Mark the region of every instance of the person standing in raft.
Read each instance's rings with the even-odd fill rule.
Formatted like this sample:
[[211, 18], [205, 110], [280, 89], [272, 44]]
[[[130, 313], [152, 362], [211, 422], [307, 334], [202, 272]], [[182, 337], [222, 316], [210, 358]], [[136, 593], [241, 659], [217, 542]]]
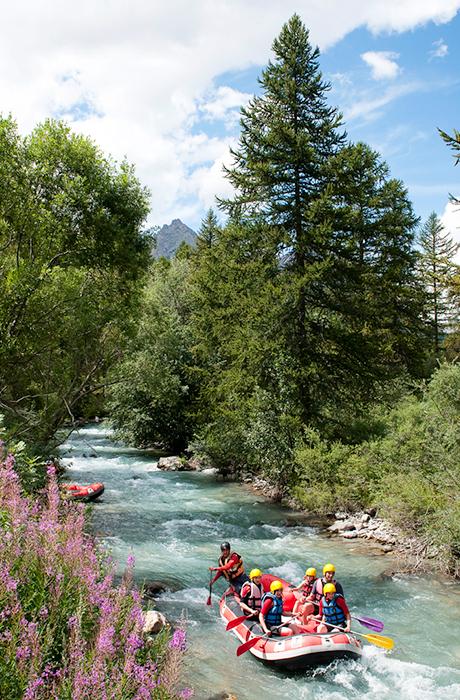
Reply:
[[321, 621], [316, 630], [319, 634], [329, 632], [336, 627], [344, 629], [344, 631], [349, 632], [351, 625], [351, 616], [343, 595], [336, 591], [336, 586], [332, 583], [328, 583], [324, 585], [324, 594], [320, 602], [320, 610], [319, 614]]
[[261, 581], [262, 573], [260, 569], [255, 568], [250, 572], [249, 577], [250, 581], [244, 583], [241, 589], [240, 596], [240, 606], [249, 619], [258, 619], [261, 608], [261, 603], [264, 592]]
[[344, 593], [342, 585], [335, 579], [335, 566], [331, 563], [326, 563], [323, 568], [323, 578], [317, 578], [314, 584], [310, 596], [307, 598], [318, 606], [323, 596], [323, 588], [328, 583], [334, 583], [337, 592], [344, 597]]
[[238, 594], [239, 594], [243, 584], [249, 580], [244, 571], [243, 561], [240, 555], [232, 551], [229, 542], [223, 542], [220, 547], [221, 551], [221, 556], [217, 567], [209, 567], [209, 570], [217, 572], [211, 582], [211, 585], [223, 575]]
[[[270, 592], [265, 593], [262, 599], [262, 608], [259, 617], [260, 624], [265, 634], [271, 636], [272, 632], [272, 628], [277, 627], [282, 623], [283, 607], [283, 585], [280, 581], [276, 580], [270, 584]], [[294, 623], [290, 622], [286, 626], [276, 630], [276, 634], [283, 636], [290, 636], [301, 633], [303, 630]], [[292, 617], [297, 617], [292, 613], [284, 613], [285, 616]]]
[[317, 615], [319, 611], [319, 605], [311, 601], [310, 598], [316, 580], [316, 568], [311, 567], [306, 570], [304, 579], [302, 581], [299, 585], [290, 589], [294, 592], [300, 591], [300, 597], [297, 598], [293, 610], [295, 614], [299, 613], [299, 618], [306, 623], [311, 615]]

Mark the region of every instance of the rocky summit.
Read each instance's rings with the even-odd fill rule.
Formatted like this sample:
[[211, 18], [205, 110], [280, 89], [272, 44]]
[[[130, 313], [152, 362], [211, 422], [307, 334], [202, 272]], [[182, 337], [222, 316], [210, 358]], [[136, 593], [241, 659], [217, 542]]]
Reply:
[[170, 225], [164, 224], [155, 236], [156, 240], [156, 245], [153, 251], [154, 258], [164, 257], [170, 259], [183, 241], [194, 247], [196, 240], [196, 233], [179, 219], [174, 219]]

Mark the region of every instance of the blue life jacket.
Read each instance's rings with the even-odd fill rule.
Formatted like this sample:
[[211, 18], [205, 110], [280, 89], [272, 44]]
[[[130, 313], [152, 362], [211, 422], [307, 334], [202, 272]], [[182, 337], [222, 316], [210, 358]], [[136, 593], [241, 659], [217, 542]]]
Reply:
[[345, 613], [343, 611], [339, 606], [337, 602], [337, 598], [344, 598], [341, 595], [336, 593], [329, 603], [323, 595], [322, 601], [322, 605], [323, 613], [326, 622], [330, 625], [342, 627], [346, 619]]
[[282, 621], [281, 619], [283, 608], [283, 602], [282, 598], [278, 598], [276, 595], [270, 592], [266, 592], [262, 599], [262, 608], [266, 599], [268, 598], [272, 600], [273, 604], [268, 613], [264, 616], [265, 622], [267, 626], [272, 627], [280, 625]]

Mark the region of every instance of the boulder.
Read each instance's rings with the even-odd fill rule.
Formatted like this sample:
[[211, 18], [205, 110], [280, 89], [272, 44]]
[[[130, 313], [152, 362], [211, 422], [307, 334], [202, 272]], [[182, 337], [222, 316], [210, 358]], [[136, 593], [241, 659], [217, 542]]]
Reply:
[[168, 457], [161, 457], [158, 461], [157, 465], [160, 470], [169, 471], [186, 471], [191, 469], [188, 467], [188, 463], [183, 461], [179, 456], [170, 456]]
[[356, 528], [355, 524], [349, 520], [345, 521], [340, 521], [336, 522], [327, 529], [331, 532], [342, 532], [355, 530]]
[[347, 514], [344, 512], [336, 512], [334, 516], [336, 520], [346, 520], [347, 518]]
[[364, 526], [365, 525], [370, 521], [371, 517], [369, 513], [364, 513], [361, 517], [361, 522]]
[[343, 538], [348, 539], [354, 539], [358, 537], [358, 533], [355, 529], [354, 531], [347, 531], [342, 534]]
[[195, 455], [186, 460], [187, 469], [191, 471], [200, 471], [211, 468], [211, 466], [208, 461], [201, 457]]
[[143, 589], [144, 597], [153, 599], [168, 589], [167, 585], [161, 581], [153, 580], [145, 583]]
[[163, 614], [155, 610], [150, 610], [144, 613], [144, 619], [143, 634], [155, 634], [161, 631], [167, 624], [167, 620]]

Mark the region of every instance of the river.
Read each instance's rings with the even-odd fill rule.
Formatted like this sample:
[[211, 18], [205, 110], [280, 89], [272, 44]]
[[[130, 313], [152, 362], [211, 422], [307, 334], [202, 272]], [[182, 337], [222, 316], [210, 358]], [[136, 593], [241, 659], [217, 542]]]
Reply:
[[[222, 691], [233, 692], [239, 700], [288, 700], [325, 698], [335, 700], [363, 697], [370, 699], [460, 697], [460, 586], [447, 579], [399, 576], [381, 577], [382, 572], [391, 566], [391, 558], [363, 550], [363, 544], [327, 538], [314, 528], [304, 526], [286, 527], [286, 518], [290, 511], [274, 504], [267, 503], [244, 486], [219, 482], [211, 473], [163, 472], [156, 468], [156, 460], [152, 455], [111, 441], [108, 429], [101, 425], [90, 425], [75, 431], [61, 449], [71, 480], [85, 483], [102, 481], [106, 484], [103, 498], [93, 507], [92, 528], [109, 547], [121, 570], [129, 554], [136, 558], [136, 577], [139, 581], [156, 579], [169, 581], [177, 591], [163, 593], [156, 604], [170, 619], [177, 619], [185, 610], [188, 620], [189, 649], [184, 680], [194, 687], [196, 700], [204, 700]], [[244, 558], [248, 569], [255, 566], [298, 583], [307, 566], [321, 567], [327, 560], [334, 563], [352, 612], [385, 620], [384, 634], [395, 639], [395, 649], [390, 655], [367, 643], [362, 661], [343, 661], [309, 674], [290, 676], [268, 669], [248, 654], [236, 659], [237, 639], [230, 633], [226, 633], [218, 614], [218, 593], [224, 590], [223, 584], [218, 581], [212, 607], [206, 607], [209, 580], [208, 565], [216, 565], [221, 540], [228, 540]], [[356, 631], [368, 631], [355, 623]]]

